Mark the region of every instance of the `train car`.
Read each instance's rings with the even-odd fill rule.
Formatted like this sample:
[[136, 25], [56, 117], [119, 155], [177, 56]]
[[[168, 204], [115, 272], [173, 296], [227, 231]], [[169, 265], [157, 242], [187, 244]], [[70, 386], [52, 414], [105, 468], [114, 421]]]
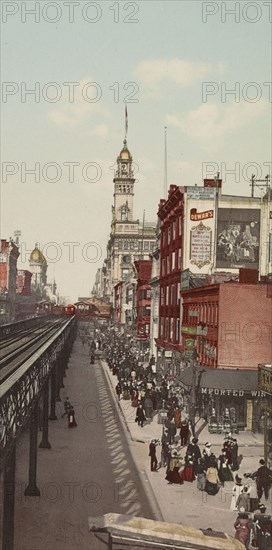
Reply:
[[63, 316], [65, 313], [65, 306], [61, 305], [54, 305], [52, 311], [53, 315], [58, 316]]
[[64, 310], [64, 314], [69, 316], [70, 315], [75, 315], [76, 309], [74, 305], [70, 304], [66, 305], [68, 306], [65, 306]]

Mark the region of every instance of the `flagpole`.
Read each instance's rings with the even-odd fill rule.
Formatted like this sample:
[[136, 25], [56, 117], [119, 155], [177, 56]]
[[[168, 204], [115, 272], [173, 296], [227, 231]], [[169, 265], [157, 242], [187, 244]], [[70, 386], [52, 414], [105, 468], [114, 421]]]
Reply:
[[128, 126], [128, 117], [127, 104], [125, 104], [125, 140], [127, 140]]
[[167, 166], [167, 128], [165, 125], [165, 131], [164, 156], [164, 195], [167, 200], [167, 194], [168, 188], [167, 190], [168, 185], [168, 181]]

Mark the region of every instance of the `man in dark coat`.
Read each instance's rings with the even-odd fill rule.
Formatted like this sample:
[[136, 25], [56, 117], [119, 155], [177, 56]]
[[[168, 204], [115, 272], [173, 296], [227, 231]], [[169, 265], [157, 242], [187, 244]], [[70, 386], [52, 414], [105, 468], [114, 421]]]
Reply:
[[198, 443], [198, 438], [193, 438], [191, 442], [187, 447], [186, 456], [188, 456], [192, 457], [194, 468], [195, 471], [198, 461], [198, 459], [201, 458], [201, 452], [199, 447], [197, 443]]
[[235, 440], [234, 438], [231, 446], [232, 456], [232, 470], [235, 471], [239, 470], [238, 457], [238, 446], [236, 438]]
[[256, 482], [258, 498], [261, 499], [264, 491], [265, 500], [268, 500], [269, 486], [269, 479], [271, 475], [272, 477], [272, 472], [265, 464], [265, 462], [262, 458], [259, 462], [260, 466], [257, 471], [252, 474], [252, 478], [256, 478]]
[[157, 471], [157, 465], [158, 463], [156, 455], [156, 442], [153, 440], [151, 440], [149, 447], [149, 454], [151, 461], [151, 471]]

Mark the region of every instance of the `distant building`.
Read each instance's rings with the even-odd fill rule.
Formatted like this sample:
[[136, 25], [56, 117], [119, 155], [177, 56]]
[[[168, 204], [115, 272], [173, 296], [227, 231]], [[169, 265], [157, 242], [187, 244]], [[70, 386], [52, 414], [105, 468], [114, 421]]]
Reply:
[[150, 327], [151, 305], [151, 290], [150, 281], [151, 277], [152, 261], [151, 260], [143, 260], [135, 261], [135, 266], [137, 274], [136, 302], [137, 314], [137, 338], [143, 349], [150, 348]]
[[30, 271], [26, 270], [17, 270], [16, 285], [16, 293], [21, 295], [28, 296], [31, 294], [31, 280], [32, 274]]
[[11, 321], [15, 318], [16, 283], [17, 261], [19, 254], [18, 248], [12, 240], [8, 241], [4, 239], [1, 239], [0, 248], [0, 302], [1, 324], [7, 323]]
[[30, 270], [32, 274], [31, 285], [32, 289], [42, 294], [44, 288], [46, 284], [47, 263], [46, 259], [38, 247], [38, 245], [36, 242], [34, 250], [31, 253], [29, 261]]

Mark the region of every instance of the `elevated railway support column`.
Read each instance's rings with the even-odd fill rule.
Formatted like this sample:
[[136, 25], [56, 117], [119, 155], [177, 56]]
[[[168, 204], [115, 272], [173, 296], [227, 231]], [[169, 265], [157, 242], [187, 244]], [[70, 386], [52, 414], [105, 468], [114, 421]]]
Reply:
[[50, 396], [50, 411], [49, 420], [53, 421], [57, 420], [56, 411], [56, 364], [55, 364], [51, 372], [51, 376], [50, 377], [51, 381]]
[[62, 382], [61, 375], [61, 369], [60, 358], [57, 359], [55, 370], [56, 368], [56, 387], [55, 398], [56, 402], [61, 402], [60, 394], [61, 382]]
[[48, 440], [48, 416], [49, 394], [49, 379], [48, 377], [44, 384], [43, 395], [43, 424], [42, 422], [43, 427], [42, 440], [39, 445], [39, 448], [43, 448], [50, 449], [51, 445]]
[[16, 456], [16, 444], [14, 443], [12, 450], [6, 463], [3, 474], [3, 522], [2, 526], [3, 530], [2, 537], [2, 550], [13, 550], [14, 536], [14, 516], [15, 494], [15, 478]]
[[36, 480], [37, 468], [37, 447], [38, 425], [38, 404], [36, 401], [33, 405], [33, 407], [30, 418], [30, 435], [29, 458], [29, 483], [24, 492], [25, 496], [40, 496], [40, 492], [37, 486]]

